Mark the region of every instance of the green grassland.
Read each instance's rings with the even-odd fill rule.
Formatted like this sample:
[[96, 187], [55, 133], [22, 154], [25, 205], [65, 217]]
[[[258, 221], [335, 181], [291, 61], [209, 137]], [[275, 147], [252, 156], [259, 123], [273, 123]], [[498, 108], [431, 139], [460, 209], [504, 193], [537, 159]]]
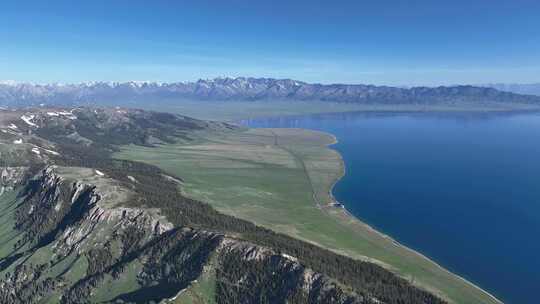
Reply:
[[[182, 189], [187, 196], [209, 203], [220, 211], [324, 247], [351, 257], [375, 262], [408, 279], [415, 284], [433, 292], [453, 303], [501, 303], [477, 287], [444, 269], [421, 255], [397, 243], [389, 237], [378, 232], [350, 215], [344, 209], [330, 205], [333, 201], [329, 191], [343, 173], [343, 163], [339, 153], [327, 147], [336, 141], [331, 135], [318, 132], [298, 129], [252, 129], [243, 131], [196, 133], [193, 141], [154, 147], [125, 146], [115, 157], [151, 163], [183, 179]], [[203, 281], [185, 293], [195, 293], [199, 299], [206, 294], [206, 285], [212, 283]], [[185, 297], [180, 297], [181, 302], [186, 302]]]

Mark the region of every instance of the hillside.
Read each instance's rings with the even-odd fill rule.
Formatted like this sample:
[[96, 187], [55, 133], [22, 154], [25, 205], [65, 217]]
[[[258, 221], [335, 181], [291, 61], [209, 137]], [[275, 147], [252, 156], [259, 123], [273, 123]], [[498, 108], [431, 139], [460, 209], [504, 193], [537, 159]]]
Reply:
[[194, 296], [190, 301], [226, 303], [443, 303], [444, 301], [373, 263], [355, 260], [216, 211], [207, 204], [185, 197], [182, 193], [182, 176], [174, 176], [154, 166], [132, 161], [113, 159], [111, 155], [122, 145], [136, 144], [149, 147], [160, 144], [193, 141], [198, 132], [226, 132], [237, 127], [221, 123], [211, 123], [176, 115], [125, 109], [76, 108], [72, 109], [42, 108], [0, 112], [0, 205], [2, 218], [0, 236], [0, 302], [5, 303], [153, 303], [168, 300], [182, 302], [185, 290]]
[[468, 86], [400, 88], [385, 86], [338, 84], [314, 84], [288, 79], [254, 78], [221, 78], [191, 82], [166, 83], [140, 82], [114, 83], [99, 82], [76, 84], [53, 84], [45, 85], [8, 83], [0, 84], [0, 105], [5, 107], [36, 106], [40, 105], [55, 106], [105, 105], [112, 106], [142, 106], [149, 101], [158, 102], [209, 101], [318, 101], [340, 103], [349, 103], [365, 105], [411, 105], [434, 106], [440, 105], [470, 107], [505, 107], [540, 106], [540, 97], [500, 91], [492, 88]]

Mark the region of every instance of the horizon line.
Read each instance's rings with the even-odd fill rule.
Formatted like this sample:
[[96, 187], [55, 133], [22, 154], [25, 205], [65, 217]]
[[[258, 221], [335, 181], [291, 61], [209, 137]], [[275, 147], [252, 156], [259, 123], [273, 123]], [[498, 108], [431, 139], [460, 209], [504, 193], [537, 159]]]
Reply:
[[0, 85], [23, 85], [46, 86], [63, 86], [89, 84], [113, 84], [118, 85], [131, 83], [140, 84], [158, 84], [162, 85], [179, 84], [185, 84], [196, 83], [202, 81], [211, 81], [229, 79], [233, 80], [242, 79], [256, 79], [279, 80], [284, 81], [288, 80], [310, 85], [361, 85], [381, 87], [408, 88], [406, 89], [424, 87], [432, 88], [443, 87], [469, 86], [482, 87], [487, 87], [499, 85], [540, 85], [540, 82], [495, 82], [473, 83], [462, 83], [429, 85], [427, 84], [383, 84], [343, 82], [311, 82], [290, 78], [261, 77], [249, 76], [239, 76], [235, 77], [231, 76], [220, 76], [212, 78], [199, 78], [195, 80], [162, 81], [156, 80], [124, 80], [120, 81], [110, 80], [94, 80], [67, 82], [58, 81], [44, 82], [24, 81], [12, 80], [8, 79], [4, 80], [0, 80]]

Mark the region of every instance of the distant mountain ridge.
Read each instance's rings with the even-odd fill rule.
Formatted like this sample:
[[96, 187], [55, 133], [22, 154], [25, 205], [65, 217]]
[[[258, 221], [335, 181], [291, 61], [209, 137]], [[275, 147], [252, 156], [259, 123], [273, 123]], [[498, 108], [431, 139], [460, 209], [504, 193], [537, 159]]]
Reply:
[[518, 94], [522, 94], [535, 95], [540, 96], [540, 83], [521, 84], [503, 83], [497, 83], [495, 84], [487, 84], [484, 86], [493, 88], [502, 91], [510, 92]]
[[75, 84], [35, 84], [6, 82], [0, 84], [0, 106], [35, 106], [40, 104], [53, 105], [83, 105], [87, 104], [114, 105], [121, 103], [143, 101], [176, 100], [251, 101], [293, 100], [308, 101], [320, 101], [367, 104], [407, 104], [430, 105], [465, 103], [474, 104], [485, 104], [489, 103], [531, 105], [540, 106], [540, 97], [500, 91], [495, 88], [467, 86], [401, 88], [386, 86], [343, 84], [315, 84], [289, 79], [255, 78], [237, 77], [239, 78], [220, 78], [190, 82], [161, 83], [155, 82], [94, 82]]

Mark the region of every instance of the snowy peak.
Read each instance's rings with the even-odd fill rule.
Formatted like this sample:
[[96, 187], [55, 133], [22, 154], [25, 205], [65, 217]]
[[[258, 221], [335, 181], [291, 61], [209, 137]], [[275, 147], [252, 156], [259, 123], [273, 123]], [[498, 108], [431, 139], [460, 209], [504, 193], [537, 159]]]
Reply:
[[431, 105], [465, 103], [478, 104], [494, 103], [526, 105], [540, 105], [540, 97], [500, 91], [494, 88], [469, 86], [399, 88], [384, 86], [341, 84], [312, 84], [290, 79], [256, 78], [246, 77], [222, 77], [191, 82], [162, 83], [145, 81], [115, 82], [90, 82], [75, 84], [38, 84], [7, 82], [0, 83], [0, 107], [51, 106], [112, 105], [136, 105], [150, 100], [156, 102], [164, 100], [171, 101], [187, 100], [242, 101], [274, 100], [339, 102], [369, 104], [388, 104], [401, 105], [405, 104], [424, 105]]

